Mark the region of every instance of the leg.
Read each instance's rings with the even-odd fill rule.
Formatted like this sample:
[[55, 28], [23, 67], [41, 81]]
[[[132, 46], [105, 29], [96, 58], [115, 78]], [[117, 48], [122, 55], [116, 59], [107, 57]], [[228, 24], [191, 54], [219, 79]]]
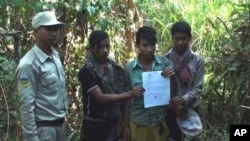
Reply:
[[[199, 111], [200, 107], [200, 106], [196, 107], [194, 109], [195, 113], [196, 111], [199, 116], [200, 116], [199, 113], [200, 109]], [[198, 138], [199, 136], [195, 137], [194, 137], [189, 141], [198, 141], [199, 139]]]
[[130, 122], [130, 128], [131, 132], [130, 130], [131, 137], [131, 141], [146, 141], [148, 135], [147, 130], [144, 126], [145, 125], [140, 125], [135, 123], [131, 121]]
[[169, 135], [169, 131], [166, 125], [165, 121], [161, 122], [161, 123], [157, 125], [152, 127], [153, 126], [149, 126], [149, 130], [148, 134], [150, 134], [150, 136], [148, 136], [147, 141], [166, 141]]
[[82, 132], [83, 136], [84, 136], [83, 141], [106, 141], [107, 138], [112, 128], [112, 124], [109, 122], [98, 122], [92, 121], [85, 119], [84, 119], [82, 128]]
[[66, 128], [67, 128], [66, 125], [67, 127], [66, 123], [63, 123], [63, 125], [58, 127], [55, 127], [57, 131], [57, 141], [67, 141], [67, 139]]
[[130, 122], [131, 134], [131, 141], [166, 141], [167, 137], [169, 133], [169, 132], [166, 126], [165, 121], [163, 121], [163, 122], [155, 126], [145, 125], [140, 125], [133, 122]]
[[176, 121], [176, 115], [172, 109], [169, 109], [167, 112], [166, 120], [167, 126], [169, 129], [170, 134], [169, 137], [170, 138], [175, 141], [181, 141], [183, 140], [182, 135], [183, 137], [181, 130], [180, 130], [178, 125]]
[[[190, 138], [191, 137], [185, 137], [187, 136], [183, 135], [184, 137], [184, 141], [198, 141], [199, 140], [199, 136]], [[198, 109], [201, 107], [198, 107], [200, 106], [196, 107], [193, 109], [196, 113], [197, 112], [198, 115], [200, 110]]]
[[37, 127], [38, 135], [39, 140], [42, 141], [56, 141], [57, 139], [56, 133], [56, 129], [53, 127]]

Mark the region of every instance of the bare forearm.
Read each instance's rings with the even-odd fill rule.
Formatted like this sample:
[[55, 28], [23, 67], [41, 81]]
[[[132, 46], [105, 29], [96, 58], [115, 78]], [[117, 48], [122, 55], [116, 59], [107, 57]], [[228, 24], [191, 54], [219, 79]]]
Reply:
[[104, 94], [98, 97], [96, 97], [96, 100], [101, 103], [103, 104], [107, 104], [123, 100], [128, 99], [132, 97], [133, 97], [133, 95], [131, 91], [127, 91], [129, 92], [125, 92], [118, 94]]

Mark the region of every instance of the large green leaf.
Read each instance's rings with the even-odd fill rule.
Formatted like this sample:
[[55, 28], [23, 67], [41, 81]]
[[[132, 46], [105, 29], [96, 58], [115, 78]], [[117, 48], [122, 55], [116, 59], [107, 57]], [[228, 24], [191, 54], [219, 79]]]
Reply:
[[239, 88], [241, 86], [243, 81], [246, 81], [246, 76], [244, 75], [239, 76], [241, 77], [236, 78], [236, 84]]
[[105, 19], [104, 19], [100, 21], [101, 27], [102, 30], [106, 30], [108, 26], [108, 21]]
[[16, 7], [21, 7], [22, 2], [20, 1], [22, 0], [13, 0], [13, 5]]
[[5, 0], [0, 0], [0, 8], [5, 9], [6, 9], [7, 5], [7, 1]]
[[0, 111], [0, 121], [5, 121], [7, 118], [7, 112], [2, 111], [1, 113]]
[[87, 10], [90, 16], [91, 15], [95, 15], [96, 11], [95, 7], [91, 6], [87, 6]]
[[38, 12], [42, 11], [43, 7], [43, 3], [39, 2], [41, 1], [36, 1], [35, 4], [35, 11]]

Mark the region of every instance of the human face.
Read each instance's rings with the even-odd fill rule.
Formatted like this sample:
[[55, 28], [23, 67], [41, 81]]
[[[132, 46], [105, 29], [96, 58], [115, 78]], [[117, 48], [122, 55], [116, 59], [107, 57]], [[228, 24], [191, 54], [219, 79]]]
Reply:
[[105, 62], [109, 54], [110, 46], [110, 42], [108, 38], [107, 38], [103, 40], [102, 39], [99, 45], [99, 47], [96, 45], [93, 49], [92, 47], [91, 51], [96, 58], [101, 64]]
[[140, 44], [138, 45], [138, 49], [139, 47], [141, 57], [147, 59], [153, 59], [155, 54], [156, 46], [156, 44], [153, 44], [148, 41], [148, 40], [141, 38], [140, 40]]
[[41, 26], [41, 27], [37, 29], [36, 33], [37, 37], [37, 41], [41, 44], [47, 47], [53, 47], [51, 46], [55, 45], [56, 42], [58, 37], [58, 31], [59, 27], [58, 25], [54, 25], [52, 26]]
[[172, 40], [173, 40], [174, 48], [177, 52], [181, 54], [184, 53], [189, 46], [189, 43], [191, 39], [189, 36], [180, 32], [178, 32], [174, 34]]

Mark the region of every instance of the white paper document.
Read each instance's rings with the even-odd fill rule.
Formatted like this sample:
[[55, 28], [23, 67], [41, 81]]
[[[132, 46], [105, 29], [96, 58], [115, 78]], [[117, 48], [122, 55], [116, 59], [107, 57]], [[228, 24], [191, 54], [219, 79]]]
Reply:
[[145, 90], [143, 97], [144, 95], [144, 107], [147, 108], [156, 106], [160, 106], [169, 104], [170, 96], [170, 81], [169, 77], [164, 78], [161, 74], [162, 71], [152, 71], [150, 72], [144, 72], [142, 73], [143, 87]]

